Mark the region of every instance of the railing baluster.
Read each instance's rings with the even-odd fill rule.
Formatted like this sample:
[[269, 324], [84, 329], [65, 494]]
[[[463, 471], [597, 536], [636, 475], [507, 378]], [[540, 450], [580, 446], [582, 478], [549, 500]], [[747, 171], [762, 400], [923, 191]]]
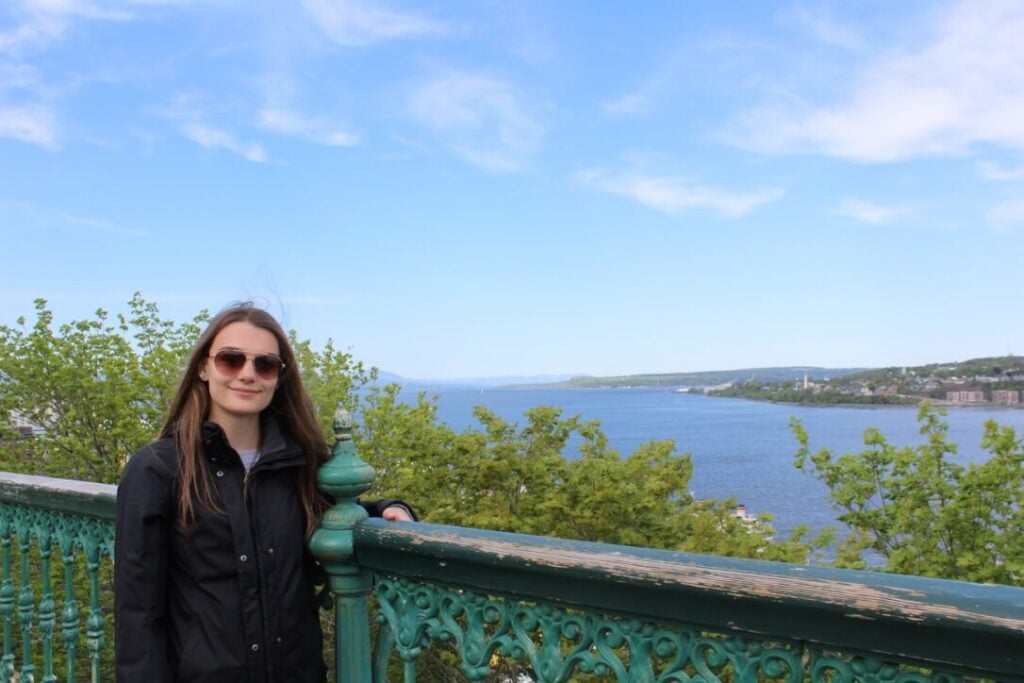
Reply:
[[66, 668], [66, 683], [75, 683], [75, 660], [80, 631], [79, 610], [74, 591], [74, 574], [75, 546], [74, 521], [64, 517], [58, 531], [58, 539], [61, 550], [64, 567], [64, 596], [61, 617], [62, 638], [64, 645]]
[[32, 532], [32, 526], [31, 519], [33, 515], [32, 510], [24, 509], [14, 522], [19, 542], [21, 571], [19, 580], [21, 585], [18, 601], [18, 616], [21, 627], [22, 667], [18, 677], [19, 683], [33, 683], [35, 669], [32, 657], [32, 625], [35, 602], [34, 594], [30, 572], [30, 556]]
[[39, 545], [42, 585], [42, 594], [39, 606], [39, 628], [42, 642], [43, 654], [43, 672], [42, 683], [53, 683], [57, 680], [53, 670], [53, 640], [56, 618], [56, 606], [52, 591], [50, 561], [52, 553], [52, 518], [45, 518], [40, 520], [37, 530], [37, 536]]
[[12, 530], [11, 519], [6, 507], [0, 514], [0, 545], [2, 545], [3, 571], [3, 580], [0, 586], [0, 615], [3, 621], [3, 655], [0, 667], [0, 677], [5, 681], [11, 680], [15, 671], [14, 662], [15, 656], [13, 650], [13, 627], [15, 592], [12, 580], [11, 534]]
[[91, 667], [91, 682], [100, 683], [101, 659], [104, 642], [104, 618], [100, 608], [99, 595], [99, 563], [101, 552], [100, 540], [93, 529], [86, 536], [85, 547], [90, 588], [90, 608], [86, 623], [86, 639]]

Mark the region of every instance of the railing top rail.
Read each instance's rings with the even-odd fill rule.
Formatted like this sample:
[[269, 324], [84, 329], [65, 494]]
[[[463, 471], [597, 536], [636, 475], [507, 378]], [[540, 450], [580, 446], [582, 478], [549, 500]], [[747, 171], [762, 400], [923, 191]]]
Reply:
[[1019, 675], [1024, 669], [1024, 589], [862, 571], [844, 570], [591, 543], [428, 524], [390, 524], [368, 519], [356, 528], [356, 555], [362, 567], [494, 593], [511, 594], [588, 609], [643, 616], [649, 619], [772, 638], [805, 641], [846, 651], [863, 651], [981, 672]]
[[40, 476], [0, 472], [0, 502], [21, 504], [65, 513], [78, 514], [114, 521], [116, 509], [116, 495], [117, 487], [113, 485]]

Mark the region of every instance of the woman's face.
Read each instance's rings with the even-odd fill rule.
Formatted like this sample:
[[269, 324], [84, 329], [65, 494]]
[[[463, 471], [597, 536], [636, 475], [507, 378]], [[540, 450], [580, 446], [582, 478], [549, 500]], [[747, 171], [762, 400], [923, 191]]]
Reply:
[[[226, 326], [215, 336], [206, 359], [200, 366], [199, 378], [208, 384], [210, 399], [210, 420], [222, 425], [228, 421], [257, 417], [271, 402], [280, 377], [262, 375], [256, 371], [254, 357], [265, 355], [279, 357], [280, 351], [276, 337], [270, 332], [246, 322], [235, 322]], [[224, 350], [237, 351], [246, 354], [245, 362], [241, 369], [235, 370], [222, 364], [220, 368], [214, 358], [217, 353]]]

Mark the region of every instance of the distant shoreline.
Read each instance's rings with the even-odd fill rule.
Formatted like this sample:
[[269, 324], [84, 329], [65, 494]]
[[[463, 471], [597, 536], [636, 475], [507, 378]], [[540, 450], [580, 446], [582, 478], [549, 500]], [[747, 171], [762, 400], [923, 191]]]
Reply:
[[[666, 393], [677, 393], [717, 399], [743, 400], [778, 405], [816, 407], [903, 408], [918, 408], [923, 401], [929, 401], [936, 407], [958, 409], [996, 409], [1017, 410], [1024, 409], [1024, 403], [1010, 404], [990, 402], [974, 403], [951, 402], [939, 399], [917, 398], [911, 401], [887, 403], [882, 402], [802, 401], [784, 401], [737, 395], [721, 395], [699, 391], [688, 391], [694, 387], [680, 386], [621, 385], [568, 386], [563, 383], [550, 383], [546, 384], [513, 384], [478, 388], [482, 391], [500, 390], [504, 391], [543, 390], [574, 391], [660, 391]], [[460, 387], [476, 391], [477, 387]]]
[[929, 400], [934, 407], [961, 409], [980, 409], [991, 410], [995, 409], [1018, 410], [1024, 408], [1024, 404], [978, 403], [960, 403], [923, 399], [915, 403], [877, 403], [837, 402], [793, 402], [770, 400], [739, 396], [721, 396], [706, 394], [701, 394], [709, 398], [729, 400], [742, 400], [762, 403], [813, 408], [853, 407], [875, 409], [902, 409], [919, 408], [922, 401]]

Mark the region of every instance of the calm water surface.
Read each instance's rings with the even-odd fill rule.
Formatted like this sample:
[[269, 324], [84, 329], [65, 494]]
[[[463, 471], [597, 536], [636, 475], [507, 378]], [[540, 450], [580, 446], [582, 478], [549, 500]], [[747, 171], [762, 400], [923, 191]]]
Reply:
[[[788, 425], [791, 415], [800, 419], [810, 434], [812, 450], [827, 448], [838, 454], [863, 450], [863, 430], [877, 426], [891, 442], [900, 446], [922, 444], [915, 407], [816, 407], [783, 405], [672, 392], [662, 389], [487, 389], [439, 388], [429, 391], [438, 397], [440, 419], [457, 430], [479, 426], [471, 414], [474, 407], [482, 404], [510, 422], [525, 423], [524, 412], [535, 405], [561, 406], [565, 414], [600, 420], [611, 446], [626, 455], [648, 440], [674, 440], [678, 452], [690, 453], [695, 467], [690, 489], [698, 498], [734, 498], [754, 513], [773, 513], [776, 527], [785, 536], [794, 525], [809, 524], [815, 531], [837, 523], [825, 486], [792, 466], [796, 444]], [[1024, 433], [1024, 409], [962, 408], [949, 411], [950, 439], [959, 445], [958, 462], [982, 461], [987, 455], [980, 447], [983, 423], [990, 418]], [[573, 447], [565, 456], [571, 458], [578, 456]]]

